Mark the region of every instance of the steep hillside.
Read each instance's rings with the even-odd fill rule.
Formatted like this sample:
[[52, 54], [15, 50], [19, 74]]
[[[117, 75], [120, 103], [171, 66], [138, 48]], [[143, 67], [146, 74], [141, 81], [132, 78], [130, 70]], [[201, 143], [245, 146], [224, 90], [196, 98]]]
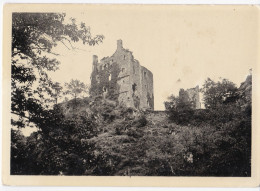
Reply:
[[[231, 122], [219, 128], [218, 119], [214, 119], [214, 124], [203, 123], [203, 119], [207, 112], [199, 111], [194, 114], [201, 120], [200, 126], [194, 125], [178, 125], [172, 122], [165, 111], [139, 111], [132, 108], [126, 108], [117, 106], [114, 102], [107, 100], [92, 100], [88, 98], [84, 99], [72, 100], [61, 105], [67, 118], [71, 118], [81, 115], [94, 120], [97, 125], [97, 132], [95, 136], [86, 141], [95, 146], [93, 151], [92, 168], [86, 170], [84, 175], [105, 175], [150, 176], [194, 176], [198, 175], [203, 176], [226, 176], [228, 175], [237, 176], [241, 175], [246, 176], [250, 175], [250, 167], [248, 170], [248, 157], [244, 155], [247, 148], [247, 142], [239, 137], [244, 136], [246, 131], [241, 135], [237, 128], [240, 124], [239, 121], [235, 123]], [[245, 157], [244, 162], [236, 161], [241, 159], [241, 155]]]
[[[193, 110], [184, 102], [176, 102], [181, 104], [177, 105], [172, 102], [168, 111], [144, 111], [118, 106], [116, 102], [98, 97], [93, 98], [75, 99], [56, 105], [52, 109], [45, 113], [41, 119], [41, 130], [34, 132], [28, 137], [24, 137], [19, 130], [12, 130], [11, 134], [12, 138], [11, 150], [12, 154], [12, 164], [11, 173], [17, 175], [80, 175], [103, 176], [107, 175], [140, 176], [251, 176], [251, 92], [252, 86], [250, 77], [238, 88], [232, 88], [232, 94], [223, 94], [229, 97], [214, 107], [201, 110]], [[219, 87], [220, 83], [212, 83]], [[219, 90], [221, 93], [223, 89], [221, 85]]]
[[[101, 98], [88, 98], [72, 100], [58, 105], [66, 121], [65, 129], [69, 136], [72, 136], [72, 145], [74, 139], [79, 142], [74, 147], [86, 148], [90, 150], [77, 150], [77, 156], [85, 168], [78, 171], [82, 170], [84, 175], [116, 175], [139, 176], [250, 176], [251, 172], [250, 166], [251, 150], [251, 93], [252, 87], [250, 75], [241, 85], [230, 102], [225, 102], [220, 106], [212, 109], [202, 110], [193, 110], [188, 112], [182, 108], [169, 118], [170, 111], [143, 111], [119, 106], [113, 101]], [[80, 139], [73, 135], [66, 128], [67, 123], [72, 124], [78, 128]], [[179, 123], [171, 117], [181, 117], [185, 123]], [[81, 157], [81, 152], [87, 153], [88, 159]], [[81, 132], [86, 132], [86, 138]], [[86, 147], [80, 147], [83, 142]]]

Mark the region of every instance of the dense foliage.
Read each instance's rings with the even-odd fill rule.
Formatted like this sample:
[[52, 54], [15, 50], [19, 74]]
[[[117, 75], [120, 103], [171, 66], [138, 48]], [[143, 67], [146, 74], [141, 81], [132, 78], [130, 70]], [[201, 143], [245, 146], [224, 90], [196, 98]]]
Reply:
[[173, 95], [169, 97], [169, 100], [171, 101], [165, 102], [165, 107], [168, 112], [169, 116], [170, 120], [171, 119], [178, 124], [188, 124], [190, 120], [194, 114], [194, 110], [192, 108], [192, 103], [188, 101], [183, 97], [177, 97]]
[[57, 54], [53, 50], [54, 47], [61, 44], [70, 49], [74, 48], [72, 43], [75, 42], [81, 41], [85, 44], [94, 45], [102, 41], [104, 37], [100, 35], [93, 37], [90, 32], [90, 28], [83, 23], [79, 25], [76, 23], [75, 19], [71, 19], [71, 23], [64, 23], [65, 14], [47, 13], [13, 13], [12, 18], [12, 57], [11, 64], [12, 74], [11, 78], [12, 96], [12, 113], [19, 117], [12, 118], [12, 125], [18, 127], [24, 127], [26, 123], [30, 122], [39, 121], [39, 117], [42, 118], [47, 113], [51, 103], [57, 101], [57, 90], [59, 89], [58, 84], [53, 82], [48, 76], [48, 72], [57, 70], [60, 63], [56, 58]]
[[[44, 138], [39, 136], [36, 143], [37, 132], [26, 138], [22, 136], [17, 132], [13, 133], [16, 140], [16, 145], [12, 145], [14, 149], [14, 174], [50, 174], [73, 175], [95, 175], [99, 176], [106, 175], [131, 176], [251, 176], [251, 113], [250, 90], [251, 79], [249, 75], [247, 83], [237, 89], [238, 99], [232, 103], [226, 103], [219, 107], [213, 109], [195, 110], [192, 115], [183, 110], [177, 111], [182, 113], [177, 121], [165, 112], [153, 111], [139, 111], [132, 108], [117, 106], [115, 102], [97, 97], [73, 100], [58, 104], [53, 114], [58, 119], [50, 122], [50, 136]], [[172, 97], [177, 106], [172, 103], [171, 109], [184, 105], [177, 97]], [[26, 165], [28, 160], [37, 162]], [[185, 105], [190, 112], [189, 103]], [[190, 120], [184, 115], [192, 116]], [[16, 169], [23, 166], [25, 169]], [[56, 123], [55, 128], [51, 124]], [[183, 123], [182, 119], [188, 121]], [[40, 145], [45, 147], [40, 149]]]
[[[11, 174], [58, 174], [61, 168], [71, 174], [81, 174], [84, 167], [78, 166], [74, 168], [75, 164], [90, 165], [88, 160], [91, 153], [91, 143], [82, 140], [94, 136], [96, 127], [93, 125], [94, 121], [79, 115], [71, 119], [65, 119], [57, 106], [53, 107], [54, 103], [57, 103], [62, 90], [61, 85], [52, 81], [49, 77], [48, 72], [57, 70], [60, 63], [57, 59], [58, 54], [52, 50], [54, 47], [63, 45], [69, 49], [75, 49], [73, 43], [78, 42], [92, 46], [101, 42], [104, 38], [102, 35], [92, 36], [89, 28], [83, 23], [77, 24], [74, 18], [69, 22], [64, 22], [66, 14], [52, 13], [13, 13], [12, 18], [12, 36], [11, 87], [12, 91], [11, 96], [12, 103], [11, 108], [12, 117], [11, 122], [13, 126], [11, 140]], [[36, 127], [38, 131], [32, 134], [28, 137], [24, 137], [21, 133], [21, 128], [29, 128]], [[83, 141], [80, 145], [75, 142]]]
[[[204, 130], [207, 136], [198, 142], [208, 145], [207, 146], [209, 151], [201, 153], [200, 160], [206, 157], [203, 162], [204, 165], [207, 164], [212, 167], [202, 174], [224, 176], [232, 175], [233, 176], [250, 176], [251, 170], [251, 107], [252, 77], [250, 74], [238, 89], [235, 84], [225, 79], [220, 82], [215, 82], [211, 79], [207, 79], [204, 84], [202, 89], [204, 101], [206, 109], [198, 110], [194, 110], [191, 114], [191, 108], [188, 102], [185, 107], [178, 101], [182, 98], [170, 97], [168, 102], [165, 102], [166, 109], [171, 120], [172, 121], [180, 125], [187, 124], [191, 129], [198, 128], [202, 133]], [[195, 145], [193, 153], [198, 153], [199, 144]], [[191, 135], [191, 137], [196, 137], [196, 135]], [[200, 168], [205, 169], [205, 165]]]
[[224, 106], [223, 105], [223, 104], [227, 105], [226, 104], [235, 102], [238, 97], [238, 90], [235, 85], [235, 84], [226, 79], [224, 79], [221, 81], [215, 82], [209, 78], [205, 81], [202, 90], [204, 96], [203, 100], [204, 102], [205, 108], [209, 108], [213, 109], [216, 108]]
[[80, 94], [84, 93], [88, 93], [88, 89], [89, 89], [87, 85], [82, 82], [81, 82], [78, 80], [76, 80], [72, 79], [69, 83], [65, 83], [66, 91], [63, 93], [71, 95], [75, 100], [75, 102], [77, 98]]
[[43, 131], [34, 132], [28, 137], [23, 136], [16, 130], [12, 130], [12, 143], [11, 174], [31, 174], [35, 175], [40, 174], [48, 174], [53, 175], [61, 174], [80, 175], [84, 173], [85, 169], [92, 165], [92, 162], [94, 146], [91, 142], [87, 141], [96, 135], [97, 133], [95, 121], [90, 116], [86, 117], [84, 112], [65, 118], [60, 108], [57, 105], [51, 112], [52, 116], [46, 119], [43, 126], [39, 126]]

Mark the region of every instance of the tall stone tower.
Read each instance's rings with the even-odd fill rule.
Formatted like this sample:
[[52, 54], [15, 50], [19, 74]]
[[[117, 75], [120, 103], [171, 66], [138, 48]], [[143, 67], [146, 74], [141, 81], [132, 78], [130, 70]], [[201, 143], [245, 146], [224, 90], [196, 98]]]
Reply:
[[140, 65], [138, 60], [134, 59], [132, 52], [124, 48], [123, 47], [122, 40], [117, 40], [117, 48], [114, 54], [109, 57], [105, 57], [98, 62], [98, 58], [95, 54], [93, 57], [93, 67], [91, 77], [91, 83], [90, 94], [93, 96], [102, 96], [106, 99], [110, 99], [115, 101], [119, 104], [123, 105], [127, 107], [133, 107], [139, 109], [154, 109], [153, 79], [153, 75], [151, 71], [144, 67]]

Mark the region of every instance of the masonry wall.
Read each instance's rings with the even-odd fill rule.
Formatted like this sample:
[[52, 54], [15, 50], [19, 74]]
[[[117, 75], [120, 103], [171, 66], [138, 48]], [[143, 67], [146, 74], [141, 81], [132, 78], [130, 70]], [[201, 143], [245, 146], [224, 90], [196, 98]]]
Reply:
[[[104, 98], [108, 98], [116, 101], [118, 97], [119, 89], [119, 87], [117, 83], [119, 74], [120, 72], [120, 68], [117, 62], [112, 59], [108, 59], [104, 60], [107, 62], [102, 61], [99, 63], [96, 61], [97, 57], [93, 55], [93, 70], [91, 76], [91, 83], [90, 94], [93, 96], [101, 96]], [[105, 63], [107, 64], [105, 66], [104, 62]]]
[[142, 94], [141, 105], [144, 107], [154, 109], [154, 103], [153, 86], [153, 75], [149, 70], [144, 67], [141, 67], [141, 71], [142, 81], [141, 79], [142, 85]]
[[179, 97], [181, 97], [186, 101], [191, 102], [192, 104], [193, 109], [201, 109], [201, 106], [199, 94], [199, 86], [194, 87], [196, 88], [192, 88], [185, 90], [181, 89], [179, 92]]

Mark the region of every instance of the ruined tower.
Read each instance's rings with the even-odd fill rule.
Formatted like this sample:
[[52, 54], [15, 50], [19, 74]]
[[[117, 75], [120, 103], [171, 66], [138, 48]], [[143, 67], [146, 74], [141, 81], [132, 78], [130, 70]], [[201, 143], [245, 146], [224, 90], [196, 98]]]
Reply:
[[122, 40], [117, 40], [117, 48], [114, 54], [109, 57], [105, 57], [98, 62], [98, 58], [95, 54], [93, 57], [93, 67], [91, 77], [91, 83], [90, 94], [93, 96], [102, 96], [106, 99], [110, 99], [115, 101], [119, 104], [128, 107], [133, 107], [139, 109], [154, 109], [153, 79], [153, 75], [151, 71], [144, 67], [140, 65], [138, 60], [134, 59], [132, 52], [124, 48], [123, 47]]
[[179, 92], [179, 97], [183, 98], [185, 101], [190, 102], [191, 102], [193, 110], [194, 109], [201, 109], [201, 106], [199, 94], [199, 86], [194, 87], [196, 88], [191, 88], [186, 90], [182, 89]]

